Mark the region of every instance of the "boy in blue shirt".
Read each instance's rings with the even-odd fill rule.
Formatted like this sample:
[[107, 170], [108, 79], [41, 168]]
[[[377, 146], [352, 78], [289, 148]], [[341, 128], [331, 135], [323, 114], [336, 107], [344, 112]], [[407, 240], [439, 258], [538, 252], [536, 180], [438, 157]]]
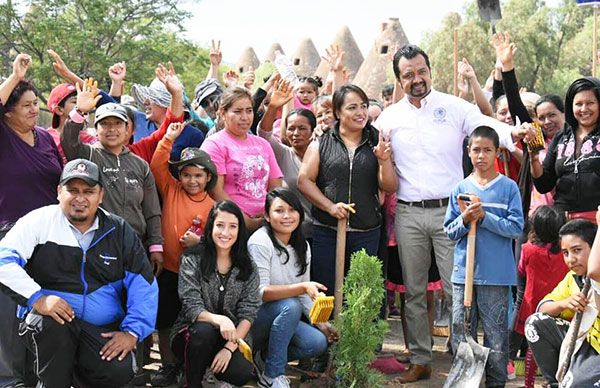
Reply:
[[[506, 367], [508, 360], [508, 309], [509, 287], [516, 284], [516, 268], [512, 244], [512, 240], [520, 236], [524, 222], [520, 195], [516, 182], [496, 172], [494, 165], [499, 146], [499, 137], [491, 127], [481, 126], [474, 130], [468, 142], [468, 153], [474, 168], [473, 173], [457, 185], [451, 193], [444, 223], [445, 230], [450, 239], [456, 241], [454, 253], [454, 266], [451, 280], [453, 284], [452, 345], [455, 353], [460, 342], [465, 341], [464, 330], [464, 291], [467, 236], [471, 221], [477, 221], [477, 232], [475, 248], [475, 259], [471, 330], [473, 338], [477, 338], [478, 319], [481, 319], [484, 335], [484, 346], [491, 349], [486, 366], [486, 387], [504, 387], [507, 377]], [[475, 194], [481, 202], [469, 204], [463, 212], [459, 208], [457, 197], [461, 193]]]

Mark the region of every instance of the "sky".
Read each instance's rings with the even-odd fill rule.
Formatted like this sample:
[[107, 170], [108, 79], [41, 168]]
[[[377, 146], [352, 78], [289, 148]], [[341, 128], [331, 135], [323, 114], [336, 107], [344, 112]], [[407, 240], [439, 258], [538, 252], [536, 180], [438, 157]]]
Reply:
[[186, 24], [187, 38], [197, 42], [203, 46], [209, 47], [211, 39], [220, 40], [224, 63], [236, 63], [244, 48], [252, 46], [261, 62], [270, 47], [275, 42], [280, 43], [285, 53], [290, 56], [294, 53], [302, 40], [308, 37], [312, 39], [320, 54], [324, 56], [324, 51], [332, 42], [337, 32], [345, 25], [349, 27], [365, 58], [380, 31], [380, 24], [390, 17], [398, 17], [410, 43], [418, 44], [426, 31], [434, 31], [438, 29], [442, 19], [450, 12], [462, 13], [464, 7], [470, 0], [422, 0], [418, 1], [398, 0], [307, 0], [301, 1], [279, 0], [202, 0], [191, 3], [186, 3], [184, 7], [194, 15]]

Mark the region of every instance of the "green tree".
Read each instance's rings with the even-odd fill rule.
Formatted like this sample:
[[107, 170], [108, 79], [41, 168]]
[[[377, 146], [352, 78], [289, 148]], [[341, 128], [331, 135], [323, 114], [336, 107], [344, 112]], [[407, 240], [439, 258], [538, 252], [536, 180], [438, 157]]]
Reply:
[[381, 264], [377, 257], [369, 256], [364, 249], [351, 255], [350, 268], [344, 281], [343, 288], [345, 304], [335, 324], [340, 329], [340, 339], [334, 349], [336, 373], [339, 379], [339, 386], [352, 388], [367, 387], [378, 387], [382, 385], [383, 379], [381, 374], [368, 366], [375, 360], [375, 350], [377, 346], [382, 344], [388, 326], [386, 321], [378, 319], [381, 303], [384, 297], [384, 282]]
[[108, 67], [114, 63], [124, 61], [128, 64], [127, 80], [129, 84], [135, 83], [148, 84], [154, 76], [154, 69], [159, 62], [173, 61], [188, 93], [193, 92], [194, 85], [206, 75], [209, 63], [207, 50], [178, 36], [183, 29], [182, 23], [190, 14], [178, 9], [179, 0], [131, 0], [124, 2], [115, 2], [111, 0], [9, 0], [4, 4], [0, 4], [0, 23], [3, 27], [0, 31], [0, 71], [6, 74], [10, 71], [12, 61], [15, 55], [22, 52], [30, 54], [34, 61], [30, 75], [42, 94], [47, 96], [53, 85], [62, 81], [54, 74], [51, 58], [46, 54], [46, 49], [54, 49], [74, 72], [81, 76], [94, 76], [105, 89], [109, 86]]
[[[512, 41], [516, 42], [518, 49], [516, 56], [516, 72], [520, 85], [541, 94], [548, 93], [563, 94], [570, 83], [579, 76], [591, 74], [591, 12], [589, 8], [577, 7], [573, 0], [564, 0], [555, 8], [547, 6], [543, 0], [507, 0], [502, 3], [503, 18], [497, 23], [497, 30], [510, 32]], [[453, 31], [458, 30], [459, 50], [459, 58], [466, 57], [476, 70], [481, 84], [488, 77], [494, 65], [495, 55], [489, 43], [491, 32], [490, 24], [479, 19], [476, 2], [472, 1], [461, 14], [450, 14], [444, 20], [440, 29], [425, 36], [422, 44], [425, 51], [429, 54], [433, 69], [433, 81], [436, 88], [443, 91], [452, 92], [453, 86], [453, 72], [447, 69], [453, 69]]]

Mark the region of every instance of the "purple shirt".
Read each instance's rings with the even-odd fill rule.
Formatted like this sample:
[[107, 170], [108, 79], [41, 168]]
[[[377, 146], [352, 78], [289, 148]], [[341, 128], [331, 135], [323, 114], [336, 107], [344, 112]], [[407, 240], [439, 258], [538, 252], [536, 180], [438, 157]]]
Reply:
[[39, 127], [35, 127], [37, 138], [36, 144], [32, 147], [16, 135], [6, 124], [3, 119], [5, 108], [0, 103], [0, 226], [6, 224], [15, 222], [30, 211], [46, 205], [57, 203], [57, 189], [62, 169], [62, 163], [57, 149], [51, 135], [47, 133], [45, 129]]

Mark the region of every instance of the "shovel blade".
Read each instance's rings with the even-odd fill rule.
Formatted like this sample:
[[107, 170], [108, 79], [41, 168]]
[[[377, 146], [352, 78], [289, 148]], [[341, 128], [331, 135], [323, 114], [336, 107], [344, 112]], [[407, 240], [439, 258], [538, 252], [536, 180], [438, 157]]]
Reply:
[[476, 343], [470, 335], [466, 335], [466, 342], [461, 342], [458, 348], [450, 371], [444, 385], [444, 388], [475, 388], [479, 387], [482, 379], [490, 349]]
[[502, 19], [500, 4], [500, 0], [477, 0], [479, 11], [480, 18], [485, 21], [494, 21]]

